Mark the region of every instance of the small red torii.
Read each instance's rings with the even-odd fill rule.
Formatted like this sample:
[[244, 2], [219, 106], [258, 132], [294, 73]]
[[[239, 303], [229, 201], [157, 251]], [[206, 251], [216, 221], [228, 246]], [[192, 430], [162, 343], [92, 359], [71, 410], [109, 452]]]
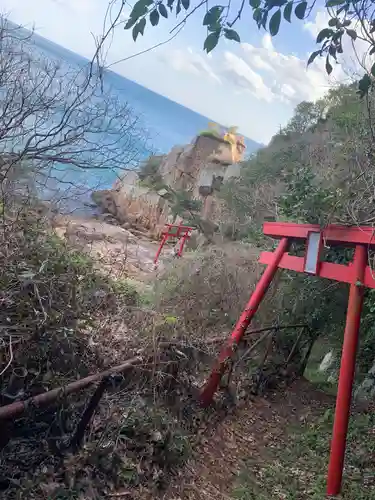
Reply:
[[[368, 263], [368, 250], [375, 247], [375, 229], [368, 227], [352, 227], [329, 225], [323, 229], [318, 225], [282, 223], [265, 223], [263, 227], [264, 234], [273, 238], [280, 239], [278, 246], [274, 252], [262, 252], [258, 261], [267, 266], [237, 323], [228, 341], [222, 350], [216, 364], [202, 390], [200, 397], [203, 405], [209, 405], [212, 401], [221, 379], [228, 367], [233, 354], [255, 314], [278, 268], [301, 272], [350, 284], [350, 288], [342, 353], [330, 456], [327, 480], [327, 496], [336, 496], [340, 493], [342, 480], [345, 452], [357, 351], [364, 287], [375, 288], [375, 276]], [[337, 245], [355, 248], [353, 261], [348, 265], [325, 262], [320, 260], [323, 243], [329, 245]], [[307, 242], [304, 258], [287, 254], [288, 249], [293, 241]]]
[[165, 244], [169, 238], [176, 238], [180, 241], [180, 245], [177, 254], [178, 257], [181, 257], [185, 243], [190, 238], [191, 234], [195, 227], [181, 225], [181, 224], [176, 225], [174, 224], [165, 224], [166, 230], [162, 232], [162, 239], [154, 259], [154, 264], [156, 265], [161, 252]]

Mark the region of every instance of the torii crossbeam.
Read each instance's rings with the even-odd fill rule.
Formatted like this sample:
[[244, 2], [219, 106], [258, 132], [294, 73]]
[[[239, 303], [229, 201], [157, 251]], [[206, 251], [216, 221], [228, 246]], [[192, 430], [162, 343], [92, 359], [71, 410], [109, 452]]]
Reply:
[[[351, 227], [330, 225], [323, 229], [317, 225], [281, 223], [264, 223], [263, 234], [280, 240], [275, 252], [262, 252], [258, 261], [267, 266], [237, 323], [227, 343], [222, 350], [217, 362], [201, 392], [201, 403], [206, 406], [210, 404], [235, 350], [256, 312], [278, 268], [301, 272], [351, 284], [350, 288], [342, 353], [330, 456], [327, 481], [327, 496], [340, 495], [351, 401], [363, 297], [364, 287], [375, 288], [374, 274], [368, 264], [368, 250], [375, 247], [375, 230], [370, 227]], [[347, 265], [324, 262], [320, 260], [323, 243], [327, 245], [332, 245], [355, 248], [353, 261]], [[288, 255], [288, 249], [293, 241], [306, 242], [305, 257]]]

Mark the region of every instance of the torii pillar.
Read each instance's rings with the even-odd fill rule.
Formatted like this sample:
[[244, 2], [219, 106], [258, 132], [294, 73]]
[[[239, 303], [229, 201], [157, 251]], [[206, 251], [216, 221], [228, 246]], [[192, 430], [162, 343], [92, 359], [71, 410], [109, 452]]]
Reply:
[[[333, 497], [340, 495], [346, 444], [356, 360], [364, 287], [375, 288], [374, 274], [368, 265], [367, 258], [368, 249], [375, 248], [375, 230], [370, 227], [353, 227], [330, 225], [323, 229], [319, 225], [279, 223], [264, 223], [263, 234], [280, 240], [275, 252], [263, 252], [260, 256], [259, 262], [267, 266], [236, 325], [228, 341], [222, 350], [215, 366], [201, 392], [201, 403], [206, 406], [211, 403], [222, 377], [229, 365], [233, 354], [257, 310], [278, 269], [286, 269], [349, 283], [350, 287], [337, 396], [327, 481], [327, 495]], [[323, 244], [355, 248], [353, 261], [348, 265], [337, 264], [321, 261]], [[299, 257], [287, 254], [288, 248], [293, 241], [306, 242], [305, 257]]]

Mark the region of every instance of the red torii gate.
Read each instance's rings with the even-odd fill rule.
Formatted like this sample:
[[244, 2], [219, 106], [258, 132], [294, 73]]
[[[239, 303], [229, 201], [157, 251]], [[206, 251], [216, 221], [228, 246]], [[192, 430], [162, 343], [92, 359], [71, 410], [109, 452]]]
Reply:
[[180, 257], [182, 256], [183, 249], [186, 242], [191, 236], [191, 234], [195, 227], [189, 226], [185, 226], [180, 223], [179, 225], [173, 224], [165, 224], [166, 230], [162, 234], [162, 239], [154, 259], [154, 264], [156, 265], [159, 258], [161, 252], [168, 239], [172, 238], [180, 240], [179, 250], [178, 248], [177, 256]]
[[[338, 496], [341, 489], [346, 443], [356, 359], [364, 287], [375, 288], [375, 277], [368, 263], [367, 253], [369, 248], [375, 248], [375, 230], [370, 227], [352, 227], [329, 225], [323, 229], [317, 225], [281, 223], [265, 223], [263, 227], [264, 234], [273, 238], [280, 239], [278, 246], [274, 252], [262, 252], [258, 261], [267, 266], [236, 325], [227, 343], [222, 350], [217, 362], [201, 392], [201, 401], [204, 406], [211, 403], [223, 375], [227, 369], [234, 352], [256, 312], [278, 268], [298, 271], [351, 284], [350, 288], [342, 353], [330, 456], [327, 481], [327, 496]], [[319, 261], [323, 243], [330, 245], [337, 245], [355, 248], [353, 261], [347, 265]], [[307, 242], [306, 249], [304, 257], [291, 256], [287, 252], [292, 241]]]

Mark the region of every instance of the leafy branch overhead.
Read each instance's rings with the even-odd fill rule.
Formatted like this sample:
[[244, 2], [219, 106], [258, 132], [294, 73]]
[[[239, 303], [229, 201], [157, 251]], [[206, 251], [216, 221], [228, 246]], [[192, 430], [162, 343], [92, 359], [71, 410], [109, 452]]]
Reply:
[[[193, 2], [189, 0], [138, 0], [134, 5], [128, 20], [125, 25], [125, 29], [131, 30], [134, 41], [143, 34], [147, 25], [156, 26], [165, 19], [171, 18], [176, 19], [174, 28], [170, 31], [174, 33], [177, 27], [182, 28], [190, 19], [192, 15], [201, 12], [201, 23], [206, 32], [203, 48], [208, 53], [214, 49], [222, 38], [240, 43], [242, 38], [239, 32], [241, 20], [246, 22], [241, 23], [241, 30], [251, 30], [251, 19], [259, 29], [266, 30], [273, 36], [277, 36], [284, 22], [286, 27], [294, 21], [303, 21], [309, 18], [314, 18], [317, 11], [322, 5], [317, 6], [317, 0], [242, 0], [240, 4], [235, 5], [229, 0], [219, 5], [213, 5], [207, 0], [197, 0]], [[327, 74], [331, 74], [340, 54], [344, 53], [343, 44], [345, 37], [354, 44], [358, 41], [368, 43], [368, 56], [375, 54], [375, 17], [374, 0], [326, 0], [325, 9], [329, 17], [328, 25], [318, 33], [316, 42], [319, 47], [310, 56], [306, 64], [310, 64], [318, 57], [325, 57], [325, 67]], [[364, 77], [360, 80], [358, 92], [362, 97], [367, 94], [373, 84], [375, 73], [375, 63], [366, 70]]]

